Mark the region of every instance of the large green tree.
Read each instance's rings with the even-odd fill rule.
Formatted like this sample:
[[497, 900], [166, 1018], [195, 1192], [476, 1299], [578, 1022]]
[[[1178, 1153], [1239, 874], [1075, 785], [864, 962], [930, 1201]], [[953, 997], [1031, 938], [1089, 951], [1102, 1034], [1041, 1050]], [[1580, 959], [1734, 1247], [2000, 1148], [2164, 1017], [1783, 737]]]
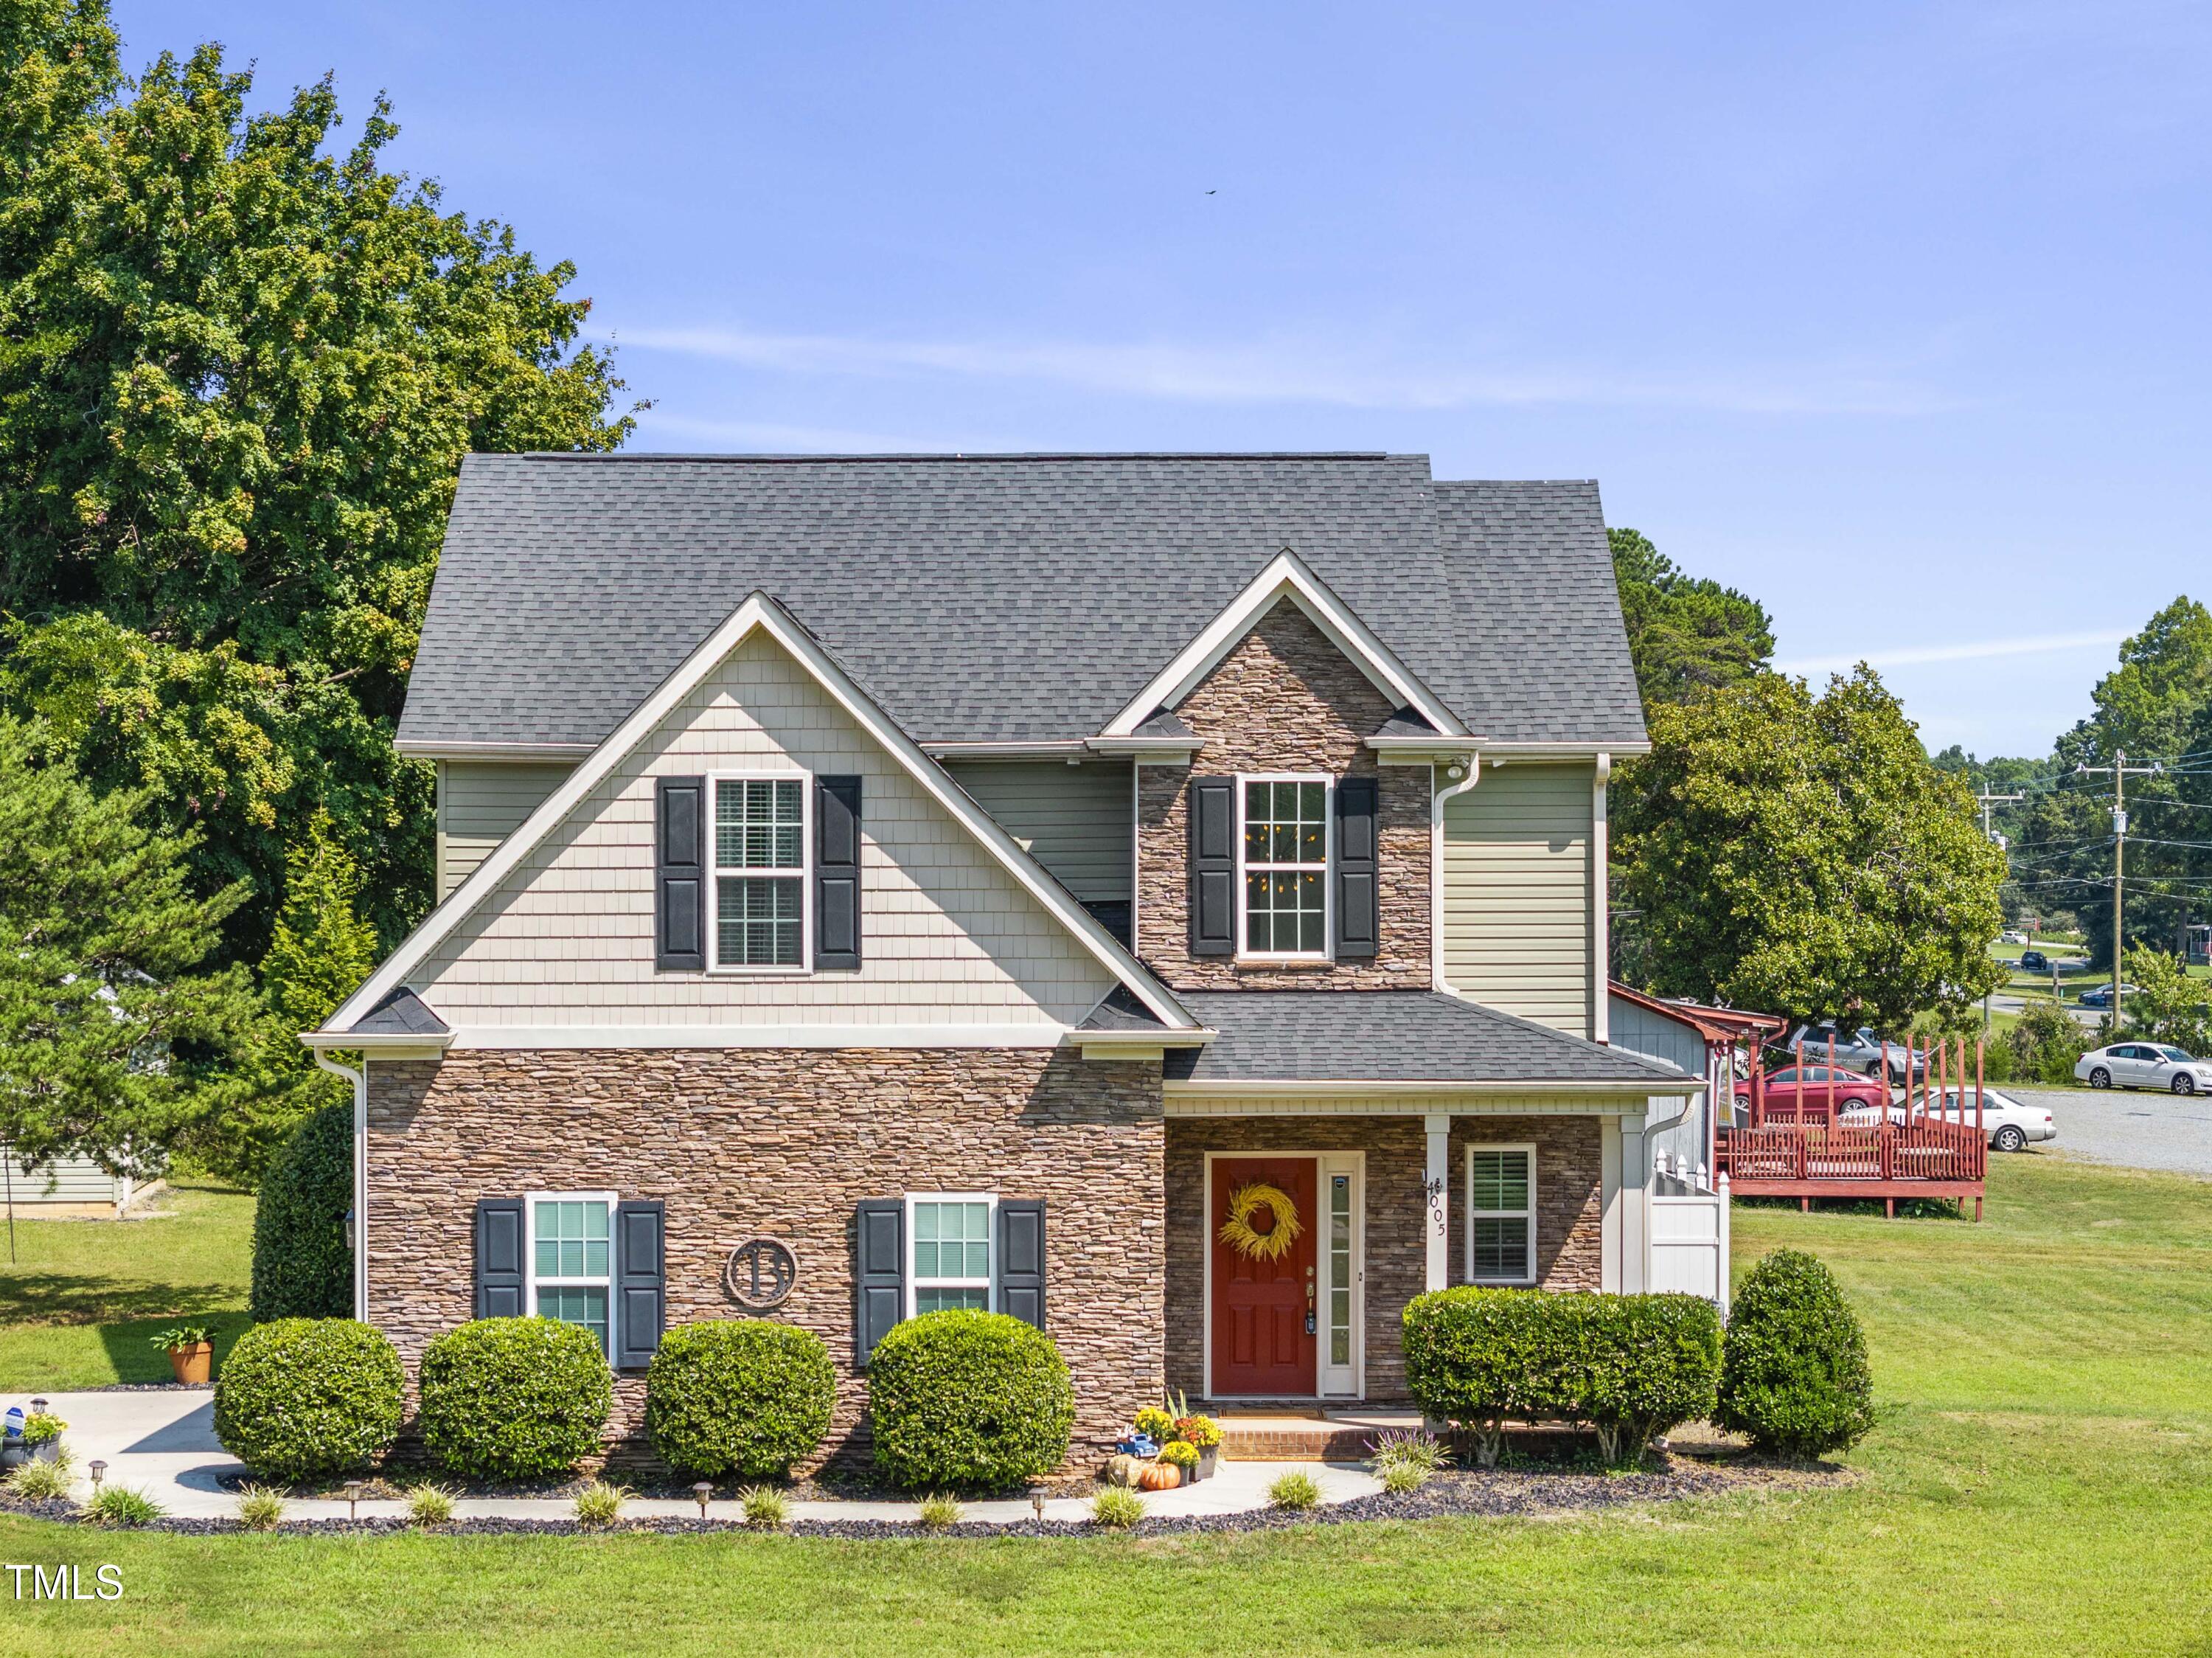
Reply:
[[239, 887], [204, 898], [189, 890], [190, 835], [174, 838], [150, 826], [146, 791], [95, 791], [66, 765], [42, 758], [43, 745], [20, 722], [0, 716], [0, 1134], [23, 1166], [61, 1154], [88, 1153], [114, 1170], [144, 1171], [176, 1135], [237, 1088], [234, 1064], [248, 1047], [262, 1012], [242, 966], [210, 967], [222, 918], [245, 895]]
[[1692, 577], [1677, 568], [1648, 538], [1631, 527], [1608, 530], [1615, 576], [1638, 681], [1647, 711], [1656, 704], [1683, 702], [1705, 689], [1737, 684], [1764, 668], [1775, 649], [1771, 623], [1762, 606], [1740, 592], [1708, 578]]
[[1896, 700], [1865, 667], [1815, 696], [1801, 682], [1767, 674], [1651, 712], [1652, 753], [1626, 771], [1613, 796], [1622, 899], [1636, 913], [1644, 977], [1655, 991], [1810, 1017], [1860, 1018], [1893, 1030], [1925, 1010], [1957, 1017], [2002, 977], [1986, 953], [1999, 928], [2003, 857], [1982, 834], [1967, 787], [1935, 768]]
[[387, 945], [428, 905], [432, 835], [427, 769], [398, 759], [390, 744], [460, 457], [471, 450], [609, 448], [630, 428], [610, 410], [620, 385], [604, 351], [577, 343], [589, 302], [566, 297], [572, 266], [540, 266], [503, 224], [445, 210], [437, 187], [383, 169], [380, 156], [398, 131], [380, 100], [348, 149], [331, 148], [340, 115], [330, 81], [297, 90], [276, 110], [248, 113], [252, 82], [210, 45], [126, 76], [104, 0], [0, 0], [0, 608], [10, 616], [0, 697], [29, 712], [101, 787], [150, 789], [149, 808], [168, 829], [191, 827], [198, 889], [252, 885], [227, 924], [229, 954], [258, 960], [283, 897], [286, 844], [278, 826], [328, 810], [335, 834], [365, 875], [374, 922]]

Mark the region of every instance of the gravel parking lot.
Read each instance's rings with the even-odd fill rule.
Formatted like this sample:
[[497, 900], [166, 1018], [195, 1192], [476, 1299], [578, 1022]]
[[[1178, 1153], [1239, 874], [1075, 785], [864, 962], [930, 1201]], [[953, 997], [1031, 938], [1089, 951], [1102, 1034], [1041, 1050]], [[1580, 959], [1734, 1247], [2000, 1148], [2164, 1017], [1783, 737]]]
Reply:
[[2119, 1091], [2089, 1092], [2007, 1087], [2004, 1091], [2027, 1103], [2050, 1109], [2058, 1128], [2058, 1138], [2043, 1149], [2100, 1162], [2212, 1177], [2212, 1095], [2177, 1096], [2163, 1093]]

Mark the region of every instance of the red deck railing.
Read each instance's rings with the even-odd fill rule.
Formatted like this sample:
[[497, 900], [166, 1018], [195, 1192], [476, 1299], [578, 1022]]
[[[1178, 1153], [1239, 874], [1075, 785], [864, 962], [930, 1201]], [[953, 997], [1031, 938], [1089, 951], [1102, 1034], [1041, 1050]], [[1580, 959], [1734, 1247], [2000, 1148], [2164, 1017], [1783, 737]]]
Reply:
[[[1837, 1119], [1855, 1106], [1832, 1082], [1804, 1086], [1805, 1052], [1796, 1051], [1799, 1083], [1792, 1102], [1769, 1102], [1763, 1060], [1755, 1059], [1748, 1082], [1749, 1123], [1717, 1134], [1713, 1163], [1739, 1196], [1883, 1197], [1892, 1214], [1898, 1197], [1973, 1198], [1978, 1220], [1988, 1152], [1983, 1097], [1983, 1054], [1978, 1044], [1970, 1070], [1966, 1042], [1905, 1047], [1905, 1100], [1879, 1111], [1885, 1120], [1844, 1125]], [[1827, 1058], [1830, 1078], [1834, 1076], [1832, 1045]], [[1878, 1111], [1862, 1107], [1871, 1120]]]

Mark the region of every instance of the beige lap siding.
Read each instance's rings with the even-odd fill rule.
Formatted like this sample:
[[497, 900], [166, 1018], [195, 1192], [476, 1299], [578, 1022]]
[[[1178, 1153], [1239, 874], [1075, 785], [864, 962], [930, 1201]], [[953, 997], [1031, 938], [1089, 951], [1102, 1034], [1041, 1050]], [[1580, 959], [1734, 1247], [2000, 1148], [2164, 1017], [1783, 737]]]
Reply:
[[[1384, 1402], [1405, 1398], [1401, 1318], [1407, 1303], [1425, 1289], [1426, 1130], [1418, 1114], [1340, 1117], [1183, 1119], [1170, 1122], [1167, 1133], [1166, 1362], [1169, 1384], [1197, 1398], [1208, 1390], [1203, 1369], [1205, 1277], [1212, 1254], [1204, 1212], [1205, 1153], [1364, 1152], [1365, 1399]], [[1595, 1289], [1601, 1286], [1600, 1131], [1596, 1117], [1455, 1117], [1451, 1139], [1450, 1283], [1465, 1283], [1466, 1147], [1472, 1143], [1534, 1143], [1538, 1147], [1538, 1267], [1540, 1285], [1551, 1289]]]
[[[1394, 713], [1392, 704], [1294, 605], [1282, 600], [1176, 708], [1179, 716], [1206, 742], [1193, 766], [1144, 765], [1138, 768], [1138, 954], [1171, 985], [1193, 989], [1430, 989], [1434, 977], [1431, 955], [1431, 771], [1425, 766], [1380, 767], [1364, 741]], [[1293, 966], [1238, 966], [1232, 957], [1193, 957], [1189, 954], [1188, 784], [1192, 775], [1219, 777], [1265, 772], [1377, 777], [1380, 940], [1376, 956]]]
[[[728, 1252], [747, 1238], [764, 1234], [789, 1242], [800, 1263], [796, 1289], [770, 1316], [815, 1331], [826, 1341], [839, 1375], [836, 1420], [824, 1454], [864, 1454], [866, 1381], [853, 1370], [853, 1221], [860, 1200], [930, 1192], [986, 1192], [1048, 1203], [1048, 1326], [1074, 1378], [1078, 1466], [1105, 1452], [1136, 1409], [1160, 1394], [1164, 1241], [1159, 1066], [1155, 1063], [1092, 1063], [1049, 1050], [806, 1050], [484, 1051], [370, 1068], [368, 1223], [369, 1319], [394, 1339], [412, 1369], [430, 1339], [473, 1316], [472, 1231], [476, 1200], [551, 1190], [599, 1190], [665, 1202], [668, 1324], [746, 1316], [721, 1283]], [[645, 1459], [643, 1375], [620, 1375], [610, 1437], [618, 1462]]]

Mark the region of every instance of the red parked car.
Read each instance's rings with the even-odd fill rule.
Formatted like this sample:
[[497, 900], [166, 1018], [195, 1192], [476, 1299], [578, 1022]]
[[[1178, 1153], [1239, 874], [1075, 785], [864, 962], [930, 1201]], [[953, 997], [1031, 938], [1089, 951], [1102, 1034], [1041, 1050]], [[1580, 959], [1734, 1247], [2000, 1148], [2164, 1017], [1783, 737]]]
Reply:
[[[1875, 1108], [1888, 1105], [1893, 1095], [1885, 1082], [1838, 1066], [1808, 1063], [1786, 1065], [1766, 1075], [1763, 1094], [1767, 1120], [1827, 1120], [1832, 1096], [1837, 1113], [1858, 1107]], [[1739, 1123], [1748, 1125], [1752, 1099], [1748, 1082], [1738, 1082], [1735, 1102]]]

